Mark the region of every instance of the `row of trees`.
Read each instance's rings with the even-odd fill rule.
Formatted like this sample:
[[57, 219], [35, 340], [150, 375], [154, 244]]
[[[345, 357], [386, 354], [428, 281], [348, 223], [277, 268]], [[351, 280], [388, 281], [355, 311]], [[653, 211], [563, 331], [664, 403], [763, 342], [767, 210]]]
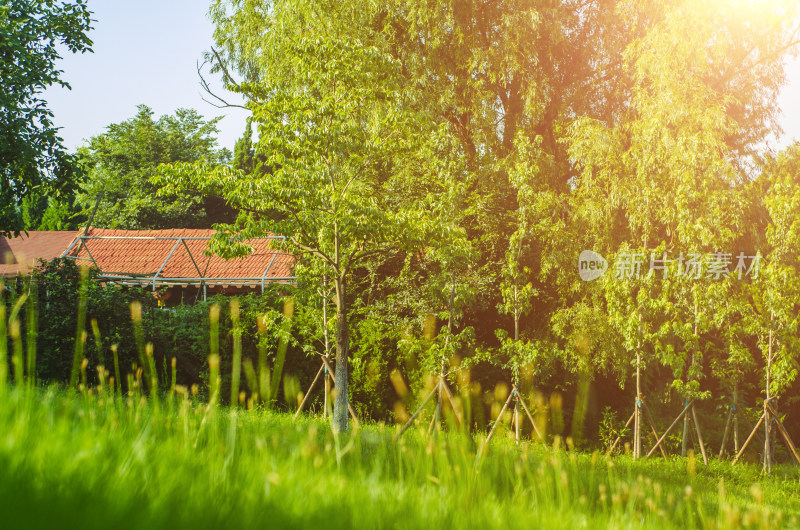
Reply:
[[72, 155], [79, 173], [70, 192], [55, 196], [47, 190], [35, 190], [23, 197], [16, 209], [16, 215], [22, 230], [70, 230], [84, 226], [91, 217], [93, 226], [121, 229], [208, 228], [217, 222], [231, 222], [236, 214], [219, 197], [202, 197], [190, 191], [179, 195], [158, 196], [158, 187], [149, 180], [156, 174], [159, 165], [182, 162], [189, 163], [203, 161], [213, 165], [230, 164], [232, 156], [229, 150], [217, 147], [217, 118], [207, 121], [195, 110], [179, 109], [173, 114], [155, 119], [152, 109], [141, 104], [135, 117], [106, 127], [106, 132], [91, 138]]
[[[180, 224], [210, 221], [204, 197], [222, 198], [225, 214], [212, 250], [232, 258], [250, 250], [240, 241], [277, 231], [302, 258], [298, 273], [307, 287], [326, 279], [333, 288], [337, 382], [335, 425], [346, 430], [348, 398], [368, 399], [399, 365], [414, 382], [424, 373], [440, 373], [459, 358], [484, 368], [494, 365], [515, 382], [561, 371], [564, 380], [609, 377], [623, 384], [650, 371], [672, 375], [637, 386], [637, 396], [665, 383], [687, 400], [707, 397], [712, 389], [736, 396], [746, 385], [763, 387], [769, 399], [784, 393], [796, 377], [798, 206], [800, 146], [774, 156], [763, 152], [764, 141], [778, 130], [776, 96], [784, 81], [783, 63], [800, 42], [796, 3], [732, 1], [500, 0], [457, 1], [435, 5], [412, 0], [315, 2], [282, 0], [270, 3], [213, 0], [210, 13], [217, 29], [208, 61], [230, 90], [243, 96], [252, 117], [233, 164], [209, 142], [189, 151], [178, 142], [163, 150], [146, 149], [129, 158], [120, 155], [118, 136], [160, 127], [186, 132], [189, 123], [207, 139], [214, 128], [189, 112], [155, 122], [147, 110], [90, 142], [87, 153], [101, 185], [86, 192], [88, 205], [103, 187], [109, 226], [121, 218], [133, 228], [166, 227], [150, 202], [190, 196], [195, 199], [174, 203]], [[600, 281], [581, 281], [576, 260], [583, 249], [595, 250], [615, 264], [630, 254], [688, 259], [647, 278], [618, 278], [610, 270]], [[694, 279], [676, 272], [693, 255], [731, 254], [730, 276]], [[155, 179], [128, 211], [113, 190], [131, 190], [118, 175]], [[737, 255], [761, 256], [761, 270], [740, 276], [735, 267]]]
[[[790, 2], [619, 2], [603, 0], [454, 2], [434, 5], [405, 0], [328, 2], [278, 1], [265, 10], [260, 4], [215, 0], [210, 13], [217, 27], [210, 59], [230, 90], [243, 95], [259, 135], [252, 148], [260, 168], [180, 164], [163, 173], [164, 193], [191, 189], [222, 197], [240, 212], [236, 221], [223, 227], [213, 249], [231, 257], [249, 251], [240, 239], [279, 231], [302, 256], [308, 275], [331, 278], [335, 286], [337, 381], [347, 391], [352, 334], [366, 321], [383, 323], [368, 335], [405, 356], [410, 351], [429, 359], [417, 369], [438, 372], [455, 356], [479, 357], [509, 369], [514, 377], [546, 368], [555, 357], [566, 370], [589, 375], [613, 372], [622, 381], [653, 362], [673, 369], [675, 388], [688, 399], [708, 394], [702, 375], [710, 362], [726, 381], [736, 382], [763, 352], [771, 370], [766, 383], [769, 397], [795, 380], [796, 291], [795, 287], [797, 146], [773, 159], [760, 153], [764, 140], [776, 130], [776, 95], [784, 80], [783, 60], [798, 49], [797, 6]], [[760, 253], [765, 263], [757, 279], [718, 281], [681, 278], [582, 282], [576, 272], [577, 255], [589, 248], [611, 258], [627, 252], [665, 254]], [[337, 394], [335, 418], [338, 429], [347, 429], [348, 391]], [[433, 333], [425, 334], [429, 314], [439, 317]]]

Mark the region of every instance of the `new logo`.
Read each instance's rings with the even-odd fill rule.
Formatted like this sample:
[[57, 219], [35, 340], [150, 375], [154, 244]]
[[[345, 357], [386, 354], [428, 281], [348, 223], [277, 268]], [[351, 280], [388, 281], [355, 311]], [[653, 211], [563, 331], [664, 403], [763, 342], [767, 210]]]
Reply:
[[604, 257], [598, 253], [590, 250], [585, 250], [579, 255], [578, 266], [580, 278], [584, 281], [592, 281], [603, 276], [608, 269], [608, 263]]

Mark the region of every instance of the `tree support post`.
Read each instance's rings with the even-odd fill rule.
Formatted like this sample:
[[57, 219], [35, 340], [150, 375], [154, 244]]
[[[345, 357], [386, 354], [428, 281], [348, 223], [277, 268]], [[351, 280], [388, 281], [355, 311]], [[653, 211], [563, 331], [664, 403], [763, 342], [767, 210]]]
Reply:
[[397, 441], [402, 435], [412, 424], [435, 394], [438, 397], [436, 410], [428, 431], [433, 430], [434, 434], [440, 423], [441, 417], [441, 403], [445, 397], [452, 407], [454, 415], [459, 423], [463, 425], [463, 418], [452, 394], [445, 380], [444, 375], [440, 375], [438, 382], [416, 410], [403, 426], [400, 431], [392, 440]]
[[[790, 452], [798, 464], [800, 464], [800, 458], [795, 445], [778, 416], [774, 409], [771, 405], [768, 400], [764, 400], [764, 411], [740, 450], [731, 464], [735, 465], [739, 460], [751, 441], [755, 436], [762, 422], [774, 423], [782, 436]], [[765, 455], [764, 458], [766, 462], [768, 455]], [[765, 441], [765, 448], [768, 446]]]
[[694, 403], [693, 401], [690, 401], [685, 404], [684, 408], [679, 415], [675, 418], [673, 422], [665, 431], [657, 441], [656, 443], [647, 454], [645, 457], [645, 459], [649, 458], [655, 451], [657, 448], [661, 447], [661, 445], [668, 435], [676, 426], [687, 414]]
[[[651, 433], [653, 436], [656, 443], [659, 438], [653, 417], [649, 410], [646, 402], [642, 401], [644, 411], [649, 424], [651, 429]], [[663, 446], [659, 446], [660, 451], [664, 459], [667, 460], [667, 456]]]
[[700, 450], [704, 461], [705, 465], [708, 466], [708, 460], [700, 428], [699, 421], [698, 421], [695, 408], [693, 403], [691, 408], [692, 418], [699, 443]]
[[520, 431], [522, 420], [519, 410], [520, 406], [523, 409], [531, 423], [534, 431], [540, 440], [545, 440], [538, 428], [531, 413], [521, 395], [516, 385], [512, 385], [511, 391], [487, 436], [486, 443], [490, 441], [496, 429], [502, 418], [503, 414], [514, 399], [514, 417], [513, 417], [515, 432], [515, 440], [519, 444], [520, 435]]
[[[296, 419], [304, 407], [311, 393], [315, 387], [323, 373], [325, 378], [325, 410], [324, 415], [327, 416], [327, 397], [329, 390], [329, 381], [333, 382], [334, 387], [336, 383], [334, 372], [335, 373], [324, 355], [320, 355], [322, 361], [322, 365], [318, 371], [316, 376], [311, 384], [292, 419]], [[356, 427], [360, 427], [360, 423], [351, 404], [348, 403], [348, 410], [350, 415], [353, 419]]]
[[297, 410], [293, 416], [295, 420], [303, 409], [310, 395], [317, 383], [320, 377], [326, 370], [325, 364], [322, 364], [319, 369], [316, 375], [308, 389]]
[[[609, 449], [606, 454], [606, 456], [610, 456], [622, 438], [622, 434], [616, 438], [614, 442]], [[634, 420], [635, 418], [636, 412], [635, 409], [633, 413], [630, 417], [623, 428], [623, 429], [627, 429]]]
[[718, 457], [720, 460], [724, 457], [731, 431], [731, 427], [733, 427], [734, 449], [734, 455], [739, 452], [738, 435], [738, 411], [736, 401], [734, 400], [729, 409], [727, 417], [722, 441]]
[[[636, 398], [634, 411], [622, 429], [626, 429], [636, 420], [637, 414], [640, 422], [643, 414], [647, 421], [650, 427], [650, 433], [657, 444], [658, 444], [659, 438], [655, 423], [647, 405], [641, 397]], [[616, 447], [622, 439], [622, 434], [616, 438], [614, 442], [608, 450], [605, 456], [610, 456]], [[661, 447], [661, 452], [665, 460], [667, 457], [665, 451]], [[635, 452], [633, 458], [637, 458]]]

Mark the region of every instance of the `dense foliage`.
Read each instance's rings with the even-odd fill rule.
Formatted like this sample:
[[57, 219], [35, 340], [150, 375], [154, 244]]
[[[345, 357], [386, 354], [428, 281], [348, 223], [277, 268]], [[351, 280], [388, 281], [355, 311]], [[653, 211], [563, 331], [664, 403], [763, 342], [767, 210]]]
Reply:
[[79, 171], [76, 158], [64, 148], [51, 112], [42, 98], [42, 92], [51, 85], [68, 87], [56, 65], [63, 50], [72, 53], [91, 51], [92, 40], [87, 36], [91, 28], [91, 14], [84, 0], [66, 1], [40, 0], [1, 0], [0, 5], [0, 134], [0, 234], [17, 233], [24, 228], [17, 206], [27, 197], [67, 193], [74, 189]]
[[[530, 0], [459, 2], [435, 6], [410, 0], [329, 2], [277, 1], [265, 12], [258, 3], [215, 0], [210, 11], [217, 29], [210, 59], [229, 89], [244, 96], [259, 138], [239, 148], [268, 162], [269, 170], [180, 165], [165, 174], [169, 190], [194, 189], [220, 194], [246, 212], [221, 230], [216, 249], [224, 253], [246, 252], [239, 238], [277, 231], [288, 234], [313, 273], [338, 282], [335, 300], [341, 314], [336, 360], [388, 382], [395, 366], [416, 391], [425, 374], [448, 373], [452, 384], [519, 382], [529, 397], [549, 383], [580, 397], [582, 383], [593, 379], [604, 396], [616, 395], [616, 385], [637, 384], [629, 408], [646, 396], [662, 422], [691, 399], [707, 413], [758, 404], [762, 396], [776, 402], [796, 380], [796, 267], [794, 186], [797, 146], [774, 158], [760, 152], [763, 141], [776, 131], [777, 94], [784, 80], [783, 60], [798, 47], [797, 3], [570, 0], [555, 3]], [[587, 283], [578, 276], [578, 257], [586, 249], [606, 257], [608, 269], [602, 279]], [[473, 366], [471, 382], [459, 379], [459, 363]], [[369, 383], [366, 394], [373, 400], [379, 385]], [[581, 419], [570, 423], [577, 438], [582, 430]], [[634, 438], [643, 437], [638, 414]]]
[[152, 109], [140, 104], [136, 116], [120, 123], [108, 125], [106, 132], [91, 138], [79, 151], [81, 162], [87, 169], [87, 178], [78, 195], [78, 202], [82, 205], [84, 218], [95, 212], [92, 223], [96, 227], [124, 229], [210, 228], [213, 223], [232, 219], [236, 216], [222, 201], [212, 195], [204, 197], [190, 191], [179, 195], [158, 195], [158, 187], [149, 181], [160, 164], [183, 162], [203, 162], [212, 166], [230, 163], [231, 153], [226, 149], [218, 149], [216, 143], [217, 119], [206, 121], [193, 109], [179, 109], [173, 114], [154, 119]]
[[[306, 322], [289, 333], [296, 353], [321, 350], [320, 298], [329, 310], [328, 335], [337, 359], [336, 427], [345, 432], [349, 400], [364, 417], [406, 418], [434, 377], [442, 375], [464, 398], [478, 429], [498, 416], [490, 391], [504, 397], [513, 383], [544, 419], [549, 433], [592, 441], [618, 433], [632, 410], [635, 455], [647, 431], [639, 411], [646, 402], [662, 429], [686, 403], [695, 402], [711, 442], [717, 445], [729, 410], [745, 425], [758, 419], [765, 398], [787, 420], [796, 419], [800, 239], [798, 235], [800, 144], [777, 154], [763, 152], [764, 141], [776, 132], [777, 94], [784, 81], [784, 58], [798, 50], [798, 3], [737, 1], [493, 0], [431, 4], [413, 0], [279, 1], [270, 3], [214, 0], [209, 13], [217, 29], [209, 60], [229, 89], [243, 96], [252, 115], [231, 165], [212, 143], [213, 124], [188, 111], [154, 121], [148, 108], [93, 140], [84, 154], [95, 177], [82, 199], [87, 209], [105, 188], [97, 224], [133, 228], [204, 225], [212, 220], [201, 197], [221, 197], [235, 217], [223, 218], [211, 250], [227, 257], [247, 254], [246, 238], [281, 232], [299, 259], [296, 309]], [[185, 349], [189, 378], [200, 379], [210, 337], [186, 322], [205, 320], [211, 308], [201, 305], [143, 317], [164, 376], [171, 351]], [[604, 256], [607, 268], [603, 277], [584, 282], [577, 269], [583, 249]], [[242, 341], [252, 366], [260, 362], [250, 342], [259, 334], [256, 316], [243, 323]], [[280, 311], [272, 294], [265, 301], [241, 301], [242, 313]], [[669, 449], [690, 444], [687, 413], [683, 430], [667, 440]], [[223, 371], [235, 365], [229, 386], [234, 394], [242, 367], [223, 358]], [[314, 375], [316, 361], [301, 356], [305, 366], [300, 388]], [[798, 421], [785, 421], [796, 438]], [[607, 403], [617, 412], [600, 416]]]
[[[214, 347], [219, 351], [221, 384], [226, 389], [230, 388], [234, 336], [229, 297], [220, 295], [207, 301], [173, 307], [160, 307], [153, 291], [99, 283], [92, 268], [85, 279], [75, 261], [63, 259], [41, 264], [30, 279], [6, 285], [6, 314], [10, 315], [20, 296], [25, 296], [24, 304], [30, 308], [33, 321], [23, 317], [22, 333], [27, 349], [31, 343], [35, 349], [36, 378], [43, 381], [69, 383], [72, 375], [76, 343], [80, 344], [82, 358], [87, 361], [83, 369], [88, 383], [95, 383], [98, 377], [97, 368], [103, 366], [113, 375], [119, 369], [118, 385], [127, 392], [130, 382], [127, 377], [143, 366], [140, 350], [151, 344], [158, 379], [164, 386], [171, 382], [174, 358], [178, 385], [207, 389], [209, 376], [208, 359]], [[290, 314], [284, 313], [284, 304], [291, 299], [282, 288], [270, 288], [263, 294], [237, 297], [243, 363], [258, 367], [261, 362], [278, 371], [276, 381], [280, 382], [282, 372], [287, 380], [308, 379], [316, 368], [316, 362], [304, 354], [318, 345], [318, 323], [312, 320], [317, 314], [300, 307]], [[211, 316], [213, 307], [218, 308], [218, 333], [217, 346], [212, 345]], [[276, 386], [270, 399], [285, 406], [283, 386]], [[288, 401], [290, 408], [296, 405], [297, 383], [292, 383]], [[280, 340], [287, 341], [280, 368], [276, 368]], [[141, 321], [132, 318], [132, 303], [140, 309]]]

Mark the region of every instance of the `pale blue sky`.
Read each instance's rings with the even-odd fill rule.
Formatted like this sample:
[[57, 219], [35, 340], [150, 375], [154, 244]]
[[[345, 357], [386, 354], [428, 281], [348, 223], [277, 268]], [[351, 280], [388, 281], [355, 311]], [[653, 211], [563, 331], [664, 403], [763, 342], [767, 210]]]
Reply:
[[[94, 53], [77, 55], [65, 54], [60, 67], [64, 72], [64, 79], [72, 85], [72, 91], [55, 88], [48, 89], [46, 96], [67, 147], [73, 149], [92, 136], [103, 133], [106, 126], [133, 117], [137, 105], [145, 104], [152, 108], [157, 116], [174, 112], [178, 107], [194, 108], [207, 118], [225, 115], [219, 125], [219, 145], [231, 148], [244, 131], [247, 112], [240, 109], [217, 109], [204, 101], [196, 66], [212, 43], [213, 26], [206, 17], [209, 2], [205, 0], [89, 0], [89, 7], [93, 11], [94, 29], [91, 33]], [[216, 80], [216, 75], [206, 77]]]
[[[194, 108], [206, 117], [225, 116], [220, 123], [219, 144], [231, 149], [244, 130], [247, 112], [239, 109], [217, 109], [204, 101], [196, 69], [204, 51], [211, 46], [213, 28], [206, 16], [208, 0], [89, 0], [89, 7], [94, 11], [93, 54], [66, 55], [61, 64], [65, 79], [72, 85], [72, 91], [53, 88], [47, 91], [46, 96], [67, 147], [74, 150], [85, 139], [103, 132], [106, 126], [132, 117], [139, 103], [152, 107], [157, 116], [173, 112], [180, 107]], [[781, 148], [800, 136], [800, 60], [794, 59], [788, 67], [790, 82], [783, 90], [780, 101], [783, 112], [781, 120], [785, 133], [781, 138], [767, 142], [771, 148]]]

